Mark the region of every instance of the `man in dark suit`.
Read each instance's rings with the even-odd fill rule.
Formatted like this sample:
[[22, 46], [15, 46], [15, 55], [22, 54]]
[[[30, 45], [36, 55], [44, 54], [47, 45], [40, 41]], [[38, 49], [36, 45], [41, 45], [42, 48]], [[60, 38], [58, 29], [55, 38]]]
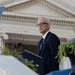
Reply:
[[37, 25], [41, 34], [43, 35], [41, 40], [39, 41], [38, 46], [38, 55], [42, 57], [44, 61], [44, 70], [45, 74], [46, 74], [52, 71], [59, 70], [59, 64], [57, 59], [55, 58], [58, 52], [58, 47], [60, 43], [60, 41], [58, 37], [53, 33], [52, 33], [49, 31], [50, 27], [50, 23], [49, 19], [42, 17], [43, 18], [39, 18], [37, 22]]

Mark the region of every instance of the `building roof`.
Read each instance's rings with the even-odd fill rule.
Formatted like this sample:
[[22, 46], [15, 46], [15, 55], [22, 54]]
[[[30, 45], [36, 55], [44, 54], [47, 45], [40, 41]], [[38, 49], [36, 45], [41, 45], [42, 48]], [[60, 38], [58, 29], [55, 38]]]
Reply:
[[37, 28], [36, 25], [37, 18], [42, 17], [42, 16], [45, 17], [49, 18], [51, 22], [51, 28], [50, 30], [56, 34], [61, 38], [74, 38], [75, 36], [75, 12], [74, 14], [75, 9], [74, 9], [75, 7], [71, 5], [69, 7], [69, 3], [66, 2], [68, 1], [60, 0], [10, 0], [8, 3], [8, 0], [2, 1], [4, 0], [0, 0], [1, 2], [0, 1], [0, 6], [4, 6], [3, 5], [5, 6], [5, 10], [2, 16], [1, 17], [0, 22], [1, 20], [0, 31], [1, 32], [5, 32], [9, 34], [13, 34], [12, 35], [16, 33], [19, 34], [30, 35], [35, 36], [36, 39], [36, 36], [41, 36], [40, 33], [39, 33]]

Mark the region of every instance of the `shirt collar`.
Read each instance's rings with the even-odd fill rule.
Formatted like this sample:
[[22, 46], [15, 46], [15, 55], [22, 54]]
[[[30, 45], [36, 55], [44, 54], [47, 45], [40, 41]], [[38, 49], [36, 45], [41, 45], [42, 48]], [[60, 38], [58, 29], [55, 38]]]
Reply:
[[47, 34], [48, 34], [49, 31], [48, 31], [41, 37], [44, 39], [45, 39]]

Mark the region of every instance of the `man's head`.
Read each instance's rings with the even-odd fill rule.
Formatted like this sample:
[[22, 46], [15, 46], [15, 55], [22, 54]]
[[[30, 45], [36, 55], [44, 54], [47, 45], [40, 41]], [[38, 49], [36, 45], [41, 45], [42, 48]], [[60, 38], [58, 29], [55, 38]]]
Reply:
[[38, 27], [41, 34], [42, 32], [43, 36], [50, 28], [50, 23], [49, 19], [42, 17], [38, 19], [37, 24]]

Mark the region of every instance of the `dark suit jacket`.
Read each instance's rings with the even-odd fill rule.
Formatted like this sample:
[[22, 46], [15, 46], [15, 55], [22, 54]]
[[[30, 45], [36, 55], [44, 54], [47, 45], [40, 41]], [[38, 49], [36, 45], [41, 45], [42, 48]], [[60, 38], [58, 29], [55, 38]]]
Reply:
[[54, 34], [50, 32], [49, 32], [46, 37], [45, 40], [45, 42], [43, 46], [42, 50], [40, 50], [40, 46], [41, 40], [40, 41], [38, 44], [38, 55], [42, 57], [43, 57], [44, 63], [44, 70], [45, 74], [50, 73], [48, 72], [54, 71], [59, 69], [59, 65], [56, 58], [54, 57], [56, 56], [58, 51], [58, 47], [60, 43], [60, 41], [58, 37]]

